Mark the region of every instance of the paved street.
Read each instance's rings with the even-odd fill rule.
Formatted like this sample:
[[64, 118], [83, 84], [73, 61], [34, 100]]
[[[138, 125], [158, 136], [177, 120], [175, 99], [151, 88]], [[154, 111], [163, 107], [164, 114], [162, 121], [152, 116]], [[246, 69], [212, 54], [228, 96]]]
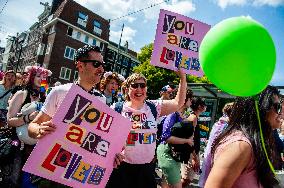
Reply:
[[[194, 183], [189, 184], [191, 185], [186, 188], [198, 188], [199, 187], [198, 184], [198, 180], [199, 176], [196, 176], [193, 182]], [[157, 173], [160, 178], [162, 175], [160, 171], [158, 170], [156, 170]], [[159, 184], [157, 187], [157, 188], [161, 188]]]

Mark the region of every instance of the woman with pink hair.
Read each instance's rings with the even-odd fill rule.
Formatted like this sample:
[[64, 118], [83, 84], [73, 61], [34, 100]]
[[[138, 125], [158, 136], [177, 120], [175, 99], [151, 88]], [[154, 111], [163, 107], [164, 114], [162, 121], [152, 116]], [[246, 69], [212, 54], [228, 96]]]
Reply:
[[[29, 73], [29, 77], [28, 82], [25, 88], [16, 92], [13, 96], [9, 102], [7, 117], [8, 126], [13, 128], [15, 130], [16, 128], [17, 135], [19, 139], [24, 145], [23, 151], [22, 164], [26, 161], [30, 154], [33, 148], [37, 141], [36, 139], [33, 139], [28, 136], [27, 127], [29, 122], [31, 122], [36, 116], [41, 108], [42, 104], [45, 100], [45, 93], [40, 90], [41, 83], [47, 79], [52, 73], [51, 71], [41, 67], [35, 66], [27, 66], [24, 71]], [[24, 176], [26, 175], [24, 172]]]

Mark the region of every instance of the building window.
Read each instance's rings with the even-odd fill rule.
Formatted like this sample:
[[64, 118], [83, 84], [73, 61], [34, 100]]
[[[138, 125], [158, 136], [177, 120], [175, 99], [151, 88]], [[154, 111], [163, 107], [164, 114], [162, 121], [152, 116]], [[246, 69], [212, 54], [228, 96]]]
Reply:
[[74, 57], [75, 49], [71, 48], [67, 46], [66, 46], [65, 50], [64, 57], [71, 60], [74, 60]]
[[41, 43], [38, 47], [36, 54], [37, 55], [43, 55], [44, 50], [45, 46], [46, 45]]
[[84, 42], [87, 43], [89, 42], [89, 36], [86, 35], [85, 38]]
[[125, 78], [126, 76], [126, 70], [123, 68], [121, 68], [121, 76], [122, 74]]
[[55, 25], [51, 26], [49, 34], [51, 34], [55, 32]]
[[132, 60], [131, 67], [135, 67], [138, 66], [138, 63], [133, 61]]
[[95, 20], [94, 21], [94, 33], [100, 35], [101, 35], [102, 31], [101, 27], [101, 23]]
[[113, 50], [108, 49], [106, 56], [107, 60], [108, 60], [112, 62], [114, 62], [116, 56], [116, 52], [112, 51]]
[[81, 12], [79, 12], [79, 14], [77, 22], [78, 24], [84, 27], [86, 27], [88, 18], [88, 16]]
[[67, 35], [72, 37], [73, 33], [73, 28], [72, 27], [68, 27], [67, 34]]
[[94, 46], [96, 46], [96, 39], [94, 37], [92, 44]]
[[97, 40], [96, 42], [96, 46], [100, 47], [100, 41]]
[[100, 43], [100, 47], [101, 51], [104, 51], [104, 43]]
[[70, 80], [71, 70], [71, 69], [65, 67], [61, 67], [60, 75], [59, 78], [66, 80]]
[[51, 44], [47, 44], [46, 49], [46, 54], [45, 52], [46, 55], [49, 54], [51, 46], [49, 45]]
[[81, 36], [81, 34], [78, 30], [76, 37], [77, 40], [80, 40]]
[[75, 71], [74, 76], [74, 77], [73, 81], [77, 81], [78, 79], [78, 71]]
[[128, 58], [124, 57], [126, 58], [123, 58], [122, 64], [126, 67], [128, 66]]
[[101, 28], [101, 23], [97, 22], [99, 21], [94, 20], [94, 26], [98, 28]]

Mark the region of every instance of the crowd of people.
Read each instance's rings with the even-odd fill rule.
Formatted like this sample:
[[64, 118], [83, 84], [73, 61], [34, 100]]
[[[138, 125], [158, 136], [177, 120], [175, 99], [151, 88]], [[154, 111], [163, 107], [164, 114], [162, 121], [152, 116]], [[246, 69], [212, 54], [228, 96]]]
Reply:
[[[179, 85], [175, 88], [169, 85], [162, 87], [160, 93], [161, 98], [154, 100], [147, 99], [147, 79], [141, 73], [134, 73], [127, 78], [115, 72], [105, 72], [103, 58], [99, 47], [86, 45], [76, 51], [74, 61], [78, 74], [78, 80], [74, 83], [65, 84], [55, 83], [55, 86], [47, 90], [41, 90], [41, 83], [47, 81], [52, 72], [42, 67], [34, 66], [27, 66], [24, 72], [19, 73], [9, 70], [4, 73], [0, 86], [0, 125], [1, 129], [0, 178], [0, 187], [65, 187], [52, 181], [32, 175], [21, 170], [38, 140], [55, 131], [56, 127], [52, 121], [53, 116], [73, 84], [78, 86], [115, 110], [132, 122], [131, 130], [122, 151], [116, 154], [114, 161], [109, 161], [114, 164], [114, 169], [107, 183], [106, 188], [157, 188], [157, 182], [155, 170], [158, 166], [162, 173], [162, 187], [182, 188], [188, 186], [193, 180], [196, 174], [200, 175], [199, 186], [208, 188], [217, 187], [251, 188], [256, 187], [276, 187], [279, 182], [269, 166], [270, 162], [276, 170], [283, 168], [284, 140], [284, 132], [283, 97], [275, 87], [269, 86], [256, 97], [237, 98], [234, 102], [225, 105], [222, 117], [213, 125], [201, 165], [200, 127], [198, 121], [200, 115], [206, 111], [206, 103], [203, 98], [195, 96], [187, 86], [186, 75], [179, 69], [177, 73], [180, 79]], [[150, 143], [136, 142], [135, 135], [140, 133], [154, 135], [154, 140]], [[262, 143], [263, 141], [268, 155], [266, 157]], [[259, 120], [256, 112], [259, 108]], [[258, 128], [260, 120], [262, 129]]]

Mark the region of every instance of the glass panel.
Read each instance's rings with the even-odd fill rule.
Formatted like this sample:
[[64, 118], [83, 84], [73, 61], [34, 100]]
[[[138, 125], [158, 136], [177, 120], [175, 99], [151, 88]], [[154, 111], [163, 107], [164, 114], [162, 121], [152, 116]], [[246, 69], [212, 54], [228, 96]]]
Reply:
[[65, 79], [69, 79], [68, 80], [70, 79], [70, 75], [71, 71], [70, 69], [66, 69]]
[[94, 21], [94, 26], [98, 28], [101, 28], [101, 23], [97, 22], [99, 21]]
[[89, 39], [89, 38], [86, 34], [85, 39], [85, 43], [88, 43]]
[[70, 49], [69, 47], [66, 47], [64, 57], [68, 57], [67, 58], [69, 57]]
[[95, 47], [96, 45], [96, 39], [93, 39], [93, 43], [92, 43]]
[[76, 38], [79, 40], [80, 40], [81, 34], [80, 32], [77, 32], [77, 34]]
[[70, 57], [73, 61], [74, 57], [74, 54], [75, 50], [73, 49], [70, 50], [70, 54], [69, 59]]
[[65, 67], [61, 67], [60, 76], [60, 78], [64, 78], [65, 74]]
[[79, 12], [79, 18], [83, 19], [84, 21], [86, 19], [87, 15], [83, 14], [84, 13]]

